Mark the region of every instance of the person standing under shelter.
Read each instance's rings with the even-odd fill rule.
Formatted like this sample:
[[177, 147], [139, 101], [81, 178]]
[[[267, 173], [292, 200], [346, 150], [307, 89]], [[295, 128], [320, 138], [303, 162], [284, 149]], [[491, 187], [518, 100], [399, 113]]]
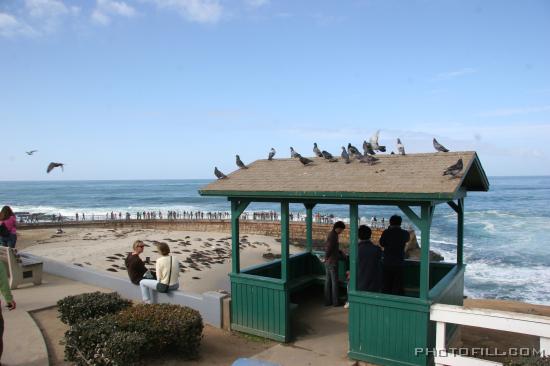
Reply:
[[357, 290], [362, 291], [380, 292], [382, 287], [382, 248], [378, 245], [375, 244], [370, 240], [372, 232], [370, 228], [365, 225], [360, 225], [358, 232], [359, 241], [358, 246], [358, 263], [357, 286]]
[[409, 232], [401, 228], [402, 218], [398, 215], [392, 215], [389, 221], [389, 226], [382, 234], [380, 240], [380, 245], [384, 248], [383, 271], [383, 292], [389, 294], [400, 295], [404, 294], [403, 282], [404, 270], [404, 252], [405, 244], [410, 240], [410, 236]]
[[[7, 307], [10, 311], [16, 309], [16, 303], [14, 300], [10, 290], [9, 285], [8, 279], [5, 268], [4, 263], [0, 261], [0, 290], [7, 304]], [[3, 344], [4, 322], [1, 307], [1, 301], [0, 304], [0, 360], [3, 352]]]
[[342, 221], [338, 221], [333, 226], [333, 228], [327, 237], [325, 248], [325, 267], [326, 273], [324, 294], [325, 300], [325, 306], [340, 306], [339, 298], [338, 294], [339, 290], [338, 275], [338, 262], [340, 257], [339, 242], [338, 237], [345, 229], [345, 225]]

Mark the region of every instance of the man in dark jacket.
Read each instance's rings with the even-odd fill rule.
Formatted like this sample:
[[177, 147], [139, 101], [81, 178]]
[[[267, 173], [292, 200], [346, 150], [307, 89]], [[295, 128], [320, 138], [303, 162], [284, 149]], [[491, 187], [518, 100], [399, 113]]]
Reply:
[[133, 244], [133, 252], [128, 254], [125, 263], [128, 273], [130, 279], [133, 284], [138, 285], [147, 271], [147, 269], [144, 263], [139, 256], [144, 250], [144, 244], [141, 240], [136, 240]]
[[357, 290], [362, 291], [380, 292], [382, 285], [382, 265], [381, 261], [382, 255], [382, 250], [380, 246], [375, 244], [370, 240], [371, 236], [371, 229], [365, 225], [360, 225], [358, 232], [359, 241], [358, 246], [358, 265], [357, 286]]
[[340, 255], [338, 236], [345, 229], [345, 225], [342, 221], [338, 221], [333, 226], [333, 228], [327, 237], [325, 248], [325, 266], [326, 274], [324, 296], [325, 294], [325, 306], [338, 306], [342, 305], [339, 301], [338, 292], [339, 288], [338, 279], [338, 263], [341, 253]]
[[410, 235], [408, 231], [401, 229], [402, 218], [398, 215], [393, 215], [390, 219], [390, 226], [382, 234], [380, 240], [380, 245], [384, 248], [383, 271], [383, 292], [389, 294], [400, 295], [404, 294], [403, 284], [404, 264], [404, 251], [405, 245], [410, 239]]

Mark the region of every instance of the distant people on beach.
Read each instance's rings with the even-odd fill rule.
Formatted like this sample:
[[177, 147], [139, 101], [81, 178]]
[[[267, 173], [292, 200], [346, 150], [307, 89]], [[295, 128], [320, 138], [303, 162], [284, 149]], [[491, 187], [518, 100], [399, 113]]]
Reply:
[[325, 306], [338, 306], [342, 305], [339, 299], [338, 266], [338, 262], [342, 255], [339, 246], [339, 235], [345, 230], [346, 226], [342, 221], [339, 221], [334, 224], [332, 229], [328, 235], [325, 245], [325, 268], [326, 272], [324, 294], [325, 302]]
[[362, 291], [380, 292], [382, 287], [382, 249], [380, 245], [374, 244], [371, 240], [372, 231], [367, 225], [360, 225], [358, 232], [359, 241], [358, 246], [358, 259], [357, 290]]
[[146, 268], [145, 264], [140, 257], [144, 250], [145, 245], [143, 241], [137, 239], [133, 244], [132, 248], [133, 252], [129, 253], [126, 259], [125, 258], [125, 263], [130, 280], [134, 285], [139, 285], [142, 279], [157, 279], [154, 273]]
[[11, 248], [15, 248], [17, 240], [17, 232], [16, 228], [17, 220], [15, 215], [12, 210], [9, 206], [4, 206], [0, 211], [0, 241], [3, 246], [6, 246]]
[[383, 263], [383, 292], [389, 294], [400, 295], [404, 295], [403, 281], [404, 283], [404, 267], [405, 263], [404, 252], [405, 245], [410, 239], [410, 235], [408, 231], [401, 228], [402, 218], [398, 215], [394, 215], [390, 217], [390, 226], [382, 233], [379, 243], [384, 250]]
[[157, 279], [142, 279], [139, 283], [141, 289], [143, 302], [150, 304], [155, 302], [154, 291], [159, 290], [159, 284], [168, 285], [168, 291], [173, 291], [179, 289], [179, 282], [180, 264], [178, 260], [170, 255], [170, 247], [165, 243], [159, 243], [157, 246], [161, 257], [156, 260], [156, 273]]

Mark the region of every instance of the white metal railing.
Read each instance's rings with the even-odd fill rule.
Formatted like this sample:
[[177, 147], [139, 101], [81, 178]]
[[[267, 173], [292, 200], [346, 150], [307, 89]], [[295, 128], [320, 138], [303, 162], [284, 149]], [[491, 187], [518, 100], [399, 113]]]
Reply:
[[519, 313], [477, 308], [467, 308], [459, 306], [440, 304], [433, 304], [430, 309], [430, 320], [436, 321], [436, 344], [434, 352], [434, 359], [436, 366], [477, 366], [502, 365], [501, 363], [464, 356], [446, 351], [445, 338], [446, 323], [461, 325], [525, 334], [539, 337], [540, 341], [540, 347], [539, 351], [541, 356], [550, 356], [550, 317], [541, 316]]

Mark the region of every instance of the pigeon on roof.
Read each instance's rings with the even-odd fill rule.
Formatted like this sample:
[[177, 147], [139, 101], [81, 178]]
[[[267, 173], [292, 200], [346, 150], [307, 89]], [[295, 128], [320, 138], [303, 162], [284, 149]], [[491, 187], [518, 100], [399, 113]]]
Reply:
[[32, 155], [39, 150], [32, 150], [30, 151], [26, 151], [26, 154], [30, 156], [31, 155]]
[[300, 157], [299, 159], [300, 161], [304, 166], [309, 164], [314, 162], [313, 161], [313, 160], [308, 159], [304, 157]]
[[342, 149], [341, 156], [344, 160], [346, 164], [348, 164], [350, 163], [350, 159], [349, 155], [344, 146], [342, 146]]
[[268, 160], [272, 160], [276, 153], [276, 150], [273, 148], [271, 148], [271, 149], [268, 156]]
[[219, 171], [217, 167], [215, 167], [214, 172], [215, 176], [219, 179], [224, 179], [228, 178], [225, 174], [220, 171]]
[[319, 148], [318, 149], [317, 143], [314, 143], [313, 151], [315, 155], [315, 156], [319, 157], [323, 157], [322, 153]]
[[371, 155], [375, 155], [376, 153], [373, 148], [371, 144], [365, 140], [363, 143], [364, 156], [365, 155], [369, 154]]
[[47, 168], [47, 173], [50, 173], [53, 169], [57, 167], [61, 167], [62, 171], [64, 170], [64, 163], [62, 163], [50, 162], [50, 163]]
[[381, 152], [385, 152], [386, 150], [386, 146], [379, 145], [379, 136], [380, 130], [377, 130], [375, 134], [372, 136], [371, 137], [369, 141], [371, 146], [373, 150], [376, 150]]
[[329, 161], [330, 162], [336, 162], [339, 160], [336, 158], [334, 158], [334, 156], [328, 152], [324, 150], [322, 152], [322, 157]]
[[240, 156], [238, 155], [236, 155], [236, 165], [240, 168], [244, 169], [248, 169], [248, 167], [244, 164], [240, 158]]
[[355, 156], [361, 159], [362, 155], [357, 148], [350, 143], [348, 143], [348, 154], [353, 157], [354, 156]]
[[297, 157], [302, 156], [294, 150], [293, 147], [290, 147], [290, 150], [291, 158], [299, 158]]
[[373, 165], [377, 163], [379, 159], [373, 156], [366, 154], [368, 155], [365, 155], [361, 158], [358, 160], [362, 163], [365, 163], [369, 165]]
[[403, 155], [405, 155], [405, 150], [404, 146], [401, 141], [400, 138], [397, 138], [397, 146], [398, 154]]
[[462, 171], [463, 167], [463, 160], [460, 158], [456, 163], [446, 168], [443, 173], [443, 176], [448, 175], [449, 175], [453, 178], [455, 178], [459, 177], [459, 173]]
[[441, 152], [449, 152], [449, 150], [442, 145], [434, 138], [433, 139], [433, 145], [436, 151]]

